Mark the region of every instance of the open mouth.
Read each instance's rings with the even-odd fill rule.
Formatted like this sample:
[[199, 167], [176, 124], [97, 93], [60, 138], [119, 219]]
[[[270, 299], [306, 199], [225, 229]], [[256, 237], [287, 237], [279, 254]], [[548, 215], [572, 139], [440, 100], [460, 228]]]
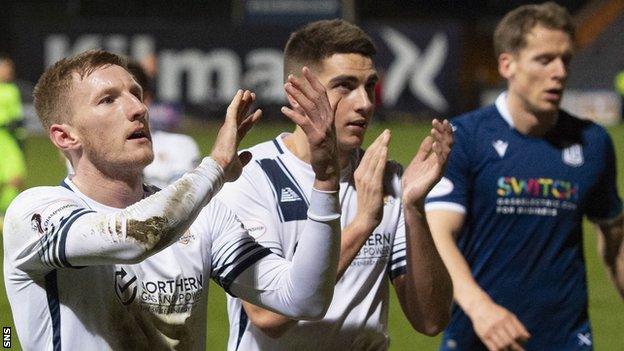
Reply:
[[351, 126], [361, 128], [366, 128], [367, 124], [366, 120], [357, 120], [359, 121], [355, 121], [347, 123], [347, 126]]
[[142, 130], [138, 130], [134, 132], [127, 138], [130, 140], [141, 139], [143, 138], [150, 139], [148, 133]]

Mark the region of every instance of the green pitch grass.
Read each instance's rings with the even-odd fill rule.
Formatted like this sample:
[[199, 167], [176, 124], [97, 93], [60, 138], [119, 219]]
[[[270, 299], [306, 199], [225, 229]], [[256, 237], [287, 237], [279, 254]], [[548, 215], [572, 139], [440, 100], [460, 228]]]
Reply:
[[[592, 226], [585, 222], [585, 246], [590, 294], [590, 315], [593, 326], [595, 350], [616, 350], [622, 347], [622, 326], [624, 326], [624, 305], [614, 288], [596, 252], [596, 239]], [[45, 137], [32, 137], [27, 141], [26, 152], [29, 175], [25, 184], [29, 187], [41, 185], [56, 185], [63, 179], [65, 170], [56, 152]], [[369, 129], [366, 146], [386, 127], [392, 130], [390, 157], [406, 165], [414, 154], [420, 142], [429, 129], [427, 124], [403, 124], [397, 125], [387, 124], [385, 125], [374, 125]], [[432, 338], [421, 335], [412, 330], [404, 316], [393, 292], [390, 309], [389, 333], [391, 337], [391, 350], [437, 350], [440, 338]], [[208, 307], [208, 350], [225, 350], [228, 336], [228, 324], [224, 293], [218, 286], [211, 284]], [[264, 121], [254, 128], [243, 142], [243, 147], [273, 138], [280, 132], [292, 129], [290, 125]], [[614, 141], [619, 161], [618, 168], [618, 183], [621, 195], [624, 188], [624, 125], [608, 129]], [[203, 152], [207, 154], [216, 134], [216, 124], [206, 124], [194, 128], [191, 134], [198, 142]], [[4, 287], [0, 291], [0, 322], [2, 326], [14, 326]], [[20, 349], [13, 327], [13, 349]]]

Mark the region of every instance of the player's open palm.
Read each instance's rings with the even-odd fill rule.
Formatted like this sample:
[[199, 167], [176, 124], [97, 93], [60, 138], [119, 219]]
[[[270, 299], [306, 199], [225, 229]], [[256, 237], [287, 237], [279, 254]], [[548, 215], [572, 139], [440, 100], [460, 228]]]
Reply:
[[307, 136], [310, 148], [310, 162], [317, 178], [321, 180], [326, 180], [339, 174], [336, 137], [334, 122], [335, 107], [331, 106], [325, 88], [318, 79], [306, 66], [302, 68], [302, 77], [290, 75], [285, 86], [286, 94], [292, 107], [283, 107], [282, 112], [302, 129]]
[[432, 125], [431, 134], [425, 138], [421, 144], [417, 153], [405, 170], [402, 178], [403, 196], [405, 202], [409, 204], [418, 204], [423, 203], [426, 195], [442, 176], [454, 141], [452, 129], [450, 124], [446, 119], [442, 123], [434, 118]]
[[224, 176], [226, 181], [234, 181], [240, 176], [243, 166], [247, 164], [251, 159], [251, 154], [248, 152], [244, 152], [239, 155], [237, 151], [241, 140], [261, 116], [261, 110], [258, 109], [249, 115], [249, 109], [255, 100], [255, 94], [248, 90], [239, 90], [234, 97], [227, 109], [225, 120], [219, 131], [210, 155], [224, 170]]
[[515, 315], [503, 307], [493, 302], [488, 302], [480, 305], [478, 309], [470, 316], [476, 333], [489, 350], [494, 351], [503, 350], [524, 351], [522, 345], [527, 341], [530, 335], [524, 326]]
[[357, 212], [355, 220], [368, 226], [371, 231], [380, 224], [383, 214], [383, 198], [384, 194], [383, 181], [387, 161], [388, 147], [390, 139], [390, 131], [385, 129], [368, 148], [364, 154], [354, 174], [355, 187], [357, 191]]

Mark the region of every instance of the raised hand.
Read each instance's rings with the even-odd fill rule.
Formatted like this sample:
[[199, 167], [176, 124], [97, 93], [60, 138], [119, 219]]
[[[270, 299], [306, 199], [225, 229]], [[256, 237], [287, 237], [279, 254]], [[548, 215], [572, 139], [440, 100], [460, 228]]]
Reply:
[[243, 166], [247, 164], [251, 159], [251, 153], [247, 152], [243, 152], [239, 155], [237, 151], [240, 142], [246, 134], [261, 116], [262, 112], [258, 109], [251, 114], [248, 114], [248, 110], [255, 100], [255, 94], [248, 90], [239, 90], [234, 97], [227, 109], [225, 120], [219, 131], [211, 152], [210, 157], [216, 161], [224, 170], [224, 177], [226, 181], [234, 181], [240, 176]]
[[424, 203], [424, 199], [433, 186], [441, 179], [453, 142], [453, 132], [450, 124], [446, 119], [442, 123], [435, 119], [432, 122], [431, 134], [425, 138], [421, 144], [417, 153], [405, 170], [402, 178], [403, 196], [404, 203], [411, 205], [420, 206]]
[[524, 326], [515, 315], [503, 307], [490, 301], [485, 303], [480, 304], [478, 309], [470, 317], [472, 321], [475, 332], [490, 351], [507, 350], [520, 351], [524, 351], [523, 345], [530, 337], [530, 335]]
[[302, 67], [302, 77], [290, 75], [285, 86], [286, 94], [293, 108], [282, 107], [282, 111], [286, 116], [300, 127], [306, 135], [309, 143], [310, 151], [310, 162], [318, 180], [331, 183], [331, 187], [337, 189], [339, 178], [339, 170], [336, 137], [334, 122], [335, 107], [331, 107], [325, 88], [318, 79], [307, 67]]
[[355, 186], [357, 191], [357, 212], [355, 220], [364, 225], [372, 231], [381, 221], [383, 214], [383, 198], [384, 194], [383, 179], [387, 161], [388, 145], [391, 137], [390, 132], [386, 128], [367, 149], [358, 166], [354, 173]]

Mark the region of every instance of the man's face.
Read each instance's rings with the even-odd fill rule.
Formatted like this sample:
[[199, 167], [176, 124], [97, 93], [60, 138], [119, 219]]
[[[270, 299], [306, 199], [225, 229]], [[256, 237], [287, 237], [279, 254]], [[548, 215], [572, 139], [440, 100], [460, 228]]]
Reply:
[[356, 54], [351, 53], [347, 54], [335, 54], [323, 60], [321, 66], [318, 70], [317, 75], [320, 81], [326, 88], [331, 105], [335, 107], [337, 102], [335, 121], [338, 145], [341, 150], [349, 151], [360, 147], [364, 139], [364, 135], [374, 111], [375, 93], [375, 87], [378, 77], [371, 58]]
[[568, 66], [573, 54], [573, 44], [569, 35], [561, 30], [550, 29], [537, 25], [526, 36], [527, 45], [516, 54], [502, 54], [508, 56], [508, 67], [503, 67], [505, 62], [501, 58], [499, 69], [508, 82], [509, 92], [519, 98], [525, 111], [533, 114], [554, 113], [558, 111], [568, 74]]
[[153, 154], [147, 114], [147, 108], [142, 101], [142, 89], [127, 71], [119, 66], [111, 65], [99, 68], [80, 81], [78, 74], [74, 74], [70, 96], [72, 107], [71, 123], [76, 129], [82, 148], [83, 155], [100, 170], [116, 171], [140, 170], [153, 161]]

